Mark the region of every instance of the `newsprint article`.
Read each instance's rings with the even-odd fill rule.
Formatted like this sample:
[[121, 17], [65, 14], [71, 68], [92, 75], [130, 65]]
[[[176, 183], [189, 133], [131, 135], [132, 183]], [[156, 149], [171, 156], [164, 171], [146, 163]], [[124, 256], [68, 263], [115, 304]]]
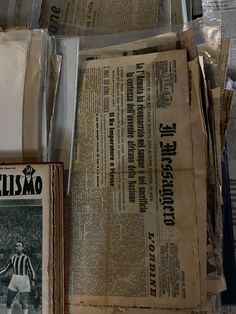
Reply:
[[198, 307], [200, 300], [200, 273], [194, 181], [193, 150], [189, 100], [188, 66], [186, 50], [176, 50], [145, 55], [87, 61], [83, 63], [79, 89], [79, 104], [76, 155], [73, 171], [72, 190], [72, 201], [70, 262], [66, 269], [69, 276], [69, 302], [72, 312], [78, 305], [109, 306], [184, 308]]

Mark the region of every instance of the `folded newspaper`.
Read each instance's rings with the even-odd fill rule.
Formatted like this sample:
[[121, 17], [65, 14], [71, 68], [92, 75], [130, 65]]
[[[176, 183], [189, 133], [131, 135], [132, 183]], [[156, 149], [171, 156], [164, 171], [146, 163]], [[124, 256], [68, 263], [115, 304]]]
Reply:
[[[66, 255], [67, 296], [66, 300], [69, 313], [76, 313], [219, 313], [217, 294], [226, 289], [221, 254], [222, 225], [220, 188], [222, 179], [221, 174], [220, 156], [225, 137], [232, 97], [227, 97], [221, 73], [226, 73], [227, 45], [219, 45], [219, 56], [212, 55], [212, 60], [221, 60], [220, 69], [209, 74], [208, 60], [204, 56], [210, 50], [205, 46], [203, 56], [199, 60], [193, 33], [190, 29], [186, 32], [166, 34], [120, 45], [94, 49], [81, 50], [75, 149], [72, 177], [72, 189], [68, 205], [71, 212], [66, 227], [71, 239], [70, 248]], [[203, 51], [200, 46], [199, 53]]]
[[[71, 266], [69, 274], [69, 301], [72, 305], [115, 306], [123, 306], [185, 308], [194, 308], [200, 306], [200, 273], [196, 202], [194, 183], [193, 149], [190, 105], [187, 50], [174, 50], [172, 51], [98, 60], [86, 61], [82, 64], [80, 73], [78, 122], [76, 154], [73, 170], [72, 199], [72, 221], [76, 220], [79, 226], [72, 224], [71, 258], [74, 262]], [[189, 117], [183, 120], [182, 116]]]

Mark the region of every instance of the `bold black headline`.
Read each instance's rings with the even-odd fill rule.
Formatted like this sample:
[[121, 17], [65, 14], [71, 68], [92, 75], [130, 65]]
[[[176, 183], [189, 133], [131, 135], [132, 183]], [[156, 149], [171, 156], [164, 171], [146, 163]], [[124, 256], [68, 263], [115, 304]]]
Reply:
[[174, 173], [172, 163], [173, 165], [173, 159], [175, 155], [176, 157], [177, 151], [177, 142], [171, 138], [175, 137], [176, 131], [176, 125], [174, 122], [172, 125], [168, 125], [160, 124], [159, 129], [160, 134], [162, 141], [160, 141], [161, 159], [161, 188], [159, 191], [159, 196], [160, 196], [159, 200], [162, 207], [163, 213], [163, 221], [166, 225], [171, 226], [175, 226], [175, 211], [174, 188]]
[[145, 92], [146, 88], [145, 84], [144, 67], [144, 63], [138, 63], [136, 66], [135, 72], [127, 72], [127, 133], [128, 141], [127, 145], [128, 149], [128, 199], [129, 203], [134, 203], [138, 202], [139, 206], [139, 212], [144, 213], [147, 211], [148, 203], [146, 195], [146, 182], [144, 173], [145, 169], [145, 96]]

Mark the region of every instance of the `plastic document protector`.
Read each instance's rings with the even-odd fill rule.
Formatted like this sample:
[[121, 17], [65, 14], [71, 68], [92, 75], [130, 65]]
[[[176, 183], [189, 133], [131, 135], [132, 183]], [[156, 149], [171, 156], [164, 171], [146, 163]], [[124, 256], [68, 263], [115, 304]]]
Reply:
[[19, 158], [22, 154], [22, 135], [23, 113], [23, 106], [24, 88], [26, 67], [27, 51], [27, 43], [22, 41], [0, 41], [0, 96], [0, 135], [1, 133], [0, 150], [3, 156], [10, 152], [12, 157]]

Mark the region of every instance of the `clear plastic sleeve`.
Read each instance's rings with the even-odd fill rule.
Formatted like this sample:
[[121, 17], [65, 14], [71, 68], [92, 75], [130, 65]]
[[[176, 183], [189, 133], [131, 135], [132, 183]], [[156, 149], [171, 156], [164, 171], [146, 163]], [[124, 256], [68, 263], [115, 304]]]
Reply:
[[[198, 52], [200, 56], [203, 56], [205, 70], [206, 80], [210, 88], [214, 88], [221, 87], [221, 84], [223, 84], [222, 89], [223, 89], [225, 83], [226, 67], [227, 62], [221, 62], [221, 54], [222, 50], [221, 29], [221, 23], [219, 19], [213, 18], [199, 18], [193, 22], [193, 27], [195, 31], [196, 37], [196, 41], [198, 45]], [[222, 70], [225, 74], [222, 81]]]
[[39, 24], [38, 25], [41, 9], [42, 0], [21, 0], [23, 1], [12, 0], [10, 1], [0, 0], [0, 26], [4, 29], [11, 27], [19, 27], [32, 29], [34, 28], [38, 28]]
[[124, 0], [115, 2], [111, 0], [94, 0], [90, 1], [86, 0], [77, 0], [72, 3], [64, 0], [48, 0], [43, 3], [42, 9], [41, 22], [42, 27], [48, 27], [49, 32], [55, 35], [65, 34], [68, 35], [90, 35], [114, 33], [123, 33], [129, 31], [137, 31], [150, 29], [154, 29], [160, 27], [173, 26], [182, 24], [186, 26], [191, 18], [191, 13], [192, 7], [191, 2], [184, 0], [133, 0], [128, 2]]

